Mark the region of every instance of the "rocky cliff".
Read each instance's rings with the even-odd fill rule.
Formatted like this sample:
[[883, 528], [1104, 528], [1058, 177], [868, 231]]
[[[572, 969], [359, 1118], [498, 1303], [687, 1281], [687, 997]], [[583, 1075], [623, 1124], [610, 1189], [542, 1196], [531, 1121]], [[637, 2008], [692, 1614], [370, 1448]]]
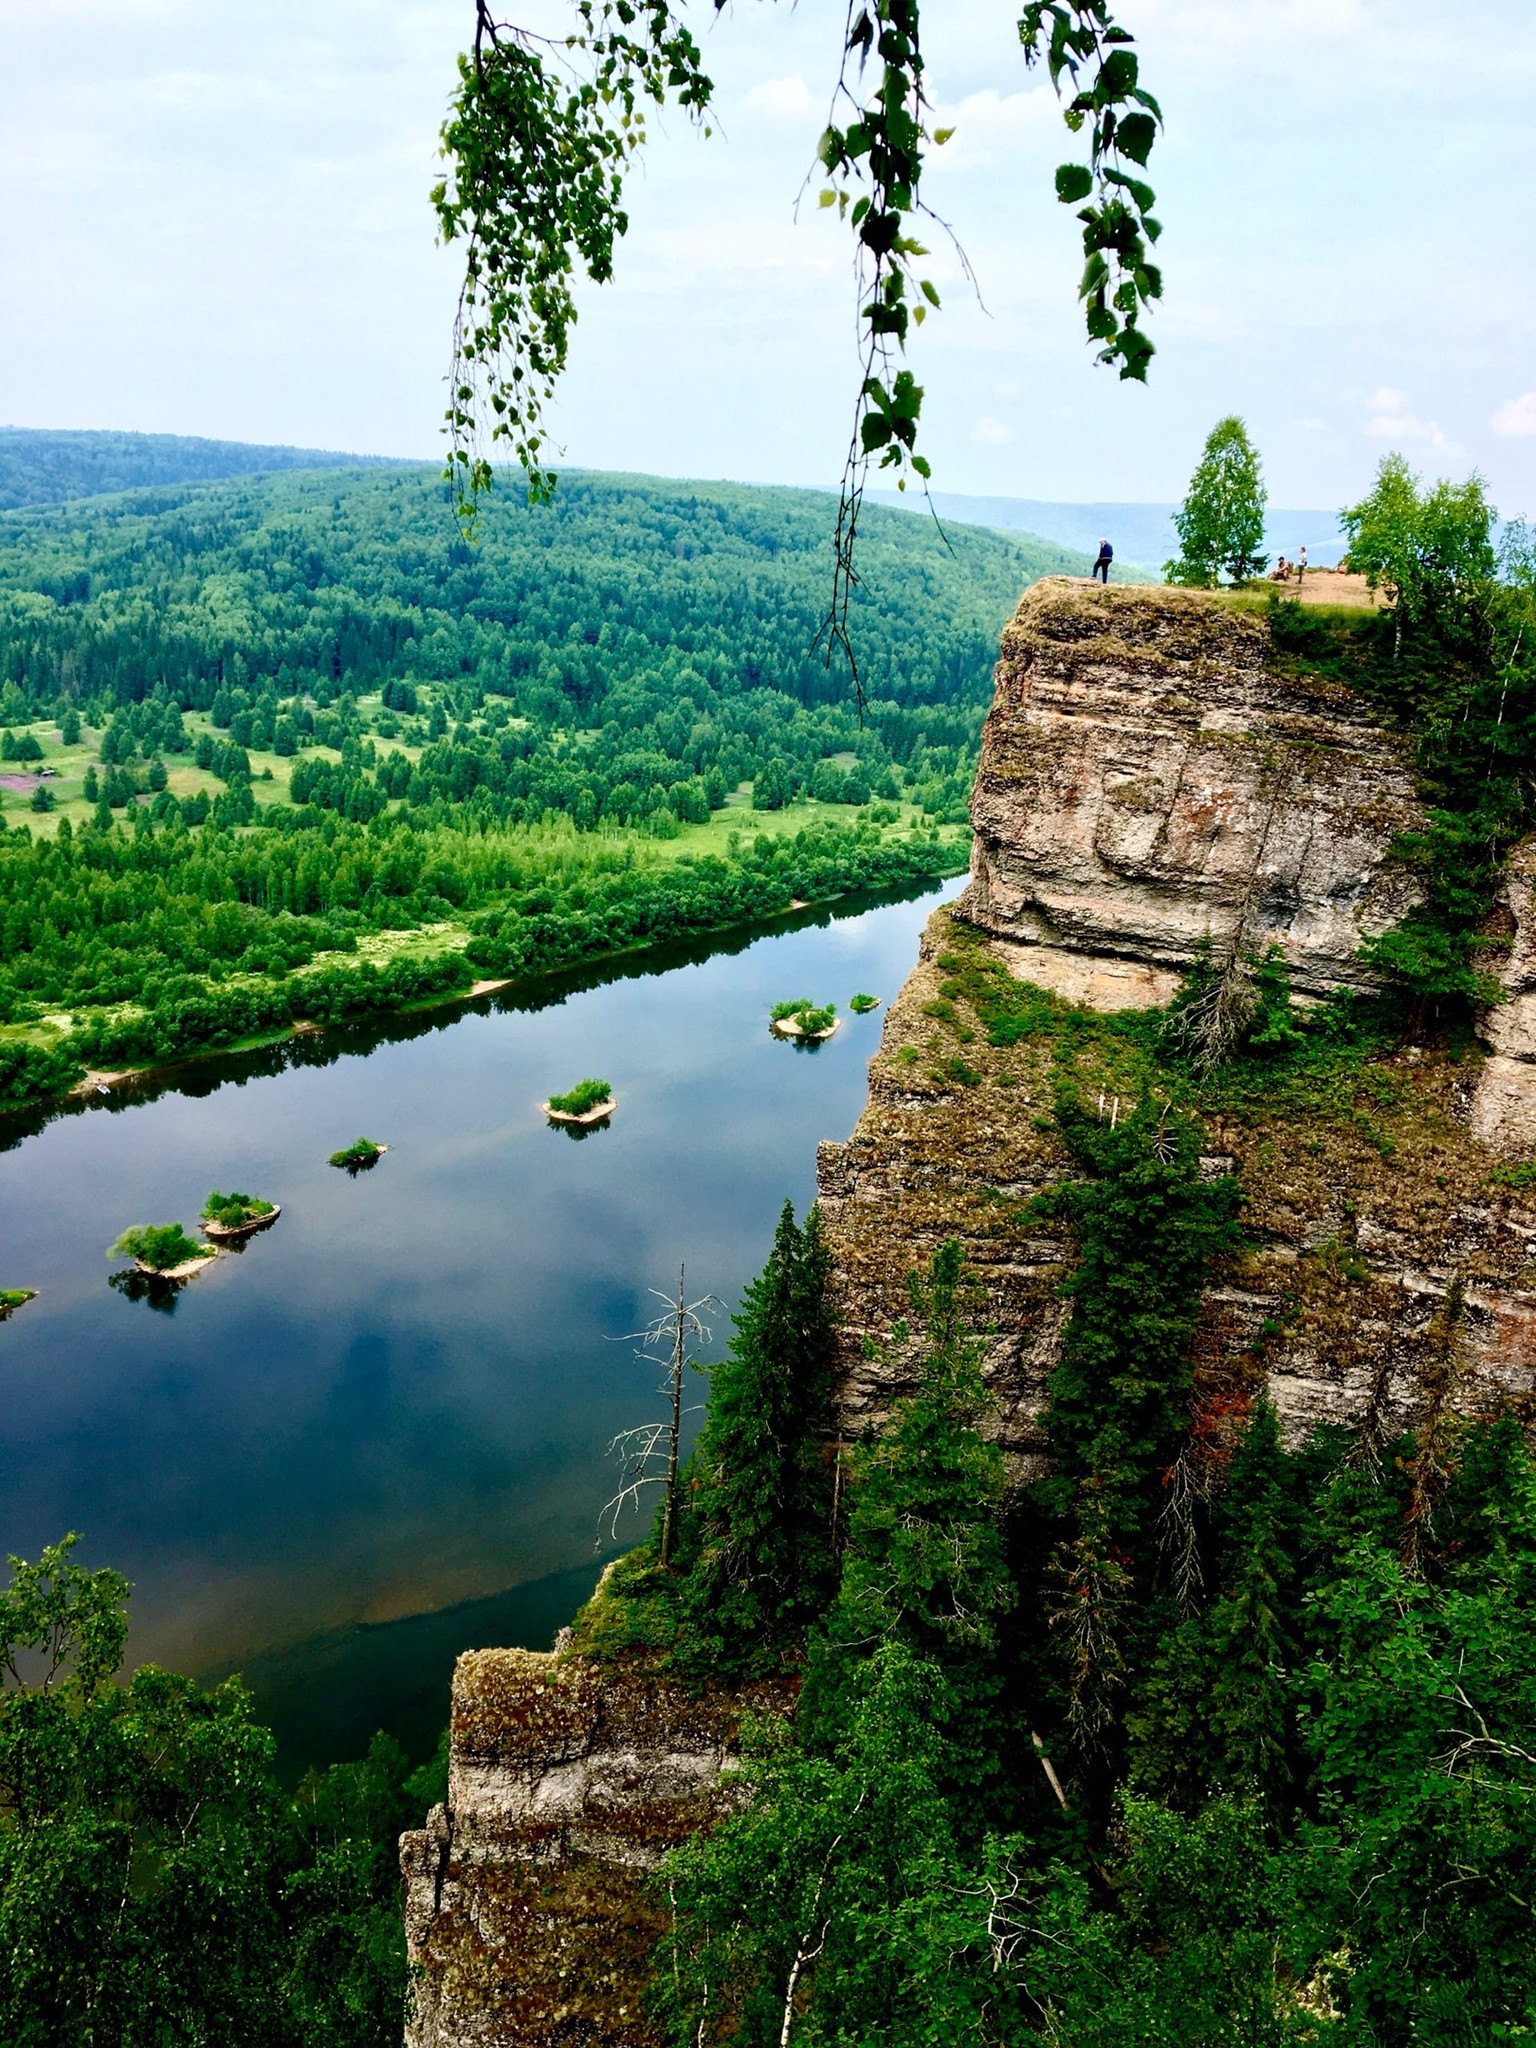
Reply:
[[[902, 1312], [902, 1273], [954, 1234], [986, 1283], [993, 1329], [988, 1364], [1001, 1438], [1022, 1474], [1042, 1449], [1036, 1426], [1065, 1311], [1056, 1293], [1071, 1247], [1030, 1213], [1030, 1198], [1073, 1170], [1048, 1114], [1063, 1070], [1110, 1116], [1143, 1084], [1129, 1046], [1094, 1020], [1166, 1001], [1204, 946], [1215, 961], [1279, 948], [1300, 1001], [1371, 984], [1358, 949], [1418, 901], [1415, 879], [1390, 853], [1393, 835], [1420, 818], [1405, 743], [1345, 688], [1291, 671], [1271, 648], [1264, 618], [1210, 598], [1166, 590], [1103, 590], [1056, 578], [1031, 589], [1005, 633], [975, 791], [972, 881], [952, 910], [932, 919], [915, 972], [887, 1016], [866, 1108], [849, 1143], [821, 1147], [818, 1184], [834, 1247], [845, 1325], [842, 1434], [856, 1438], [903, 1390], [899, 1366], [862, 1352]], [[1347, 1069], [1323, 1092], [1215, 1100], [1206, 1170], [1242, 1173], [1254, 1246], [1209, 1294], [1200, 1341], [1202, 1395], [1238, 1403], [1266, 1378], [1293, 1439], [1321, 1420], [1380, 1432], [1415, 1419], [1428, 1395], [1473, 1407], [1503, 1392], [1527, 1399], [1536, 1373], [1536, 1209], [1510, 1179], [1508, 1154], [1536, 1138], [1536, 858], [1511, 863], [1507, 1004], [1491, 1012], [1489, 1060], [1411, 1046]], [[1443, 1313], [1453, 1278], [1462, 1305], [1452, 1334]], [[997, 1032], [998, 1013], [1028, 1026]]]
[[[969, 888], [930, 923], [914, 973], [888, 1011], [865, 1110], [849, 1142], [821, 1147], [818, 1176], [844, 1326], [839, 1425], [846, 1441], [881, 1423], [904, 1388], [901, 1359], [878, 1346], [905, 1308], [903, 1274], [955, 1235], [987, 1290], [996, 1432], [1020, 1478], [1044, 1455], [1038, 1421], [1066, 1310], [1057, 1292], [1073, 1248], [1030, 1199], [1074, 1170], [1051, 1113], [1061, 1080], [1114, 1119], [1157, 1074], [1157, 1031], [1135, 1015], [1165, 1001], [1204, 948], [1215, 965], [1279, 948], [1300, 1000], [1370, 986], [1358, 950], [1417, 901], [1415, 877], [1391, 856], [1392, 837], [1420, 817], [1404, 742], [1345, 689], [1294, 672], [1273, 651], [1262, 616], [1209, 598], [1158, 590], [1102, 590], [1058, 579], [1032, 589], [1006, 631], [974, 798], [975, 852]], [[1489, 938], [1505, 946], [1505, 1003], [1489, 1014], [1487, 1055], [1411, 1045], [1352, 1056], [1281, 1086], [1211, 1084], [1196, 1098], [1208, 1141], [1203, 1171], [1242, 1174], [1251, 1248], [1215, 1277], [1197, 1337], [1197, 1405], [1233, 1416], [1267, 1383], [1293, 1440], [1325, 1421], [1380, 1442], [1402, 1425], [1507, 1399], [1531, 1407], [1536, 1380], [1536, 1211], [1523, 1169], [1536, 1142], [1536, 847], [1518, 853]], [[665, 1849], [719, 1813], [743, 1708], [784, 1709], [784, 1697], [692, 1699], [644, 1668], [495, 1650], [462, 1658], [454, 1686], [450, 1799], [403, 1847], [417, 2000], [414, 2048], [651, 2042], [640, 1996], [662, 1909], [644, 1879]]]
[[407, 1941], [413, 1972], [413, 2011], [407, 2048], [650, 2048], [657, 2040], [642, 2007], [650, 1955], [664, 1924], [663, 1902], [645, 1882], [666, 1851], [712, 1822], [727, 1792], [742, 1717], [784, 1711], [783, 1689], [759, 1686], [745, 1694], [687, 1693], [640, 1663], [598, 1665], [568, 1649], [544, 1654], [514, 1649], [469, 1652], [458, 1660], [453, 1686], [449, 1799], [401, 1843]]

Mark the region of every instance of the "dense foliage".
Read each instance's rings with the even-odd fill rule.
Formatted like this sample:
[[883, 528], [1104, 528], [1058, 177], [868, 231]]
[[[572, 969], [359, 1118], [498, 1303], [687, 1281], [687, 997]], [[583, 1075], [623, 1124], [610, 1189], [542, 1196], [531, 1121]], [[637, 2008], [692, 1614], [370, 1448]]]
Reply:
[[272, 1737], [252, 1719], [249, 1698], [235, 1680], [209, 1690], [148, 1665], [119, 1682], [128, 1586], [116, 1573], [78, 1567], [69, 1537], [31, 1565], [12, 1559], [12, 1583], [0, 1597], [0, 1659], [9, 1680], [0, 1695], [0, 2033], [18, 2048], [52, 2048], [64, 2041], [146, 2048], [228, 2039], [273, 2048], [376, 2048], [399, 2039], [407, 1973], [397, 1899], [396, 1838], [442, 1790], [442, 1760], [413, 1775], [397, 1745], [378, 1736], [364, 1760], [310, 1775], [292, 1796], [272, 1778]]
[[266, 446], [177, 435], [88, 430], [49, 430], [0, 426], [0, 510], [61, 503], [68, 500], [145, 487], [205, 481], [238, 475], [375, 463], [380, 459], [284, 446]]
[[1422, 874], [1426, 902], [1366, 951], [1412, 998], [1414, 1030], [1467, 1017], [1470, 1007], [1496, 993], [1489, 976], [1510, 935], [1487, 927], [1504, 861], [1513, 844], [1536, 825], [1531, 764], [1536, 760], [1536, 560], [1523, 526], [1507, 528], [1500, 550], [1494, 544], [1496, 516], [1480, 479], [1424, 486], [1399, 455], [1384, 458], [1373, 491], [1340, 516], [1350, 537], [1350, 562], [1387, 596], [1388, 607], [1376, 613], [1320, 616], [1298, 605], [1274, 604], [1271, 629], [1278, 648], [1299, 666], [1346, 682], [1381, 705], [1409, 736], [1427, 813], [1424, 829], [1403, 836], [1395, 849]]
[[1267, 496], [1259, 459], [1240, 417], [1227, 416], [1213, 427], [1174, 523], [1181, 543], [1178, 557], [1164, 565], [1170, 583], [1212, 587], [1223, 572], [1238, 585], [1263, 569], [1267, 557], [1262, 554]]
[[201, 1211], [202, 1220], [229, 1229], [238, 1228], [274, 1212], [274, 1204], [264, 1198], [237, 1191], [226, 1194], [215, 1189], [210, 1194]]
[[[813, 653], [826, 504], [814, 495], [572, 477], [554, 509], [506, 508], [473, 550], [455, 539], [438, 484], [417, 471], [314, 474], [156, 493], [0, 520], [0, 711], [12, 743], [47, 754], [50, 828], [0, 836], [0, 1103], [67, 1087], [84, 1063], [133, 1063], [466, 988], [480, 972], [503, 978], [782, 911], [790, 903], [954, 872], [963, 855], [927, 828], [962, 823], [997, 626], [1031, 575], [1074, 558], [979, 532], [956, 534], [953, 557], [918, 520], [884, 512], [871, 522], [862, 599], [871, 705], [863, 726]], [[758, 829], [731, 836], [710, 826], [746, 812], [748, 786]]]
[[156, 1225], [136, 1225], [124, 1230], [109, 1249], [108, 1256], [127, 1257], [135, 1260], [140, 1266], [157, 1273], [165, 1273], [184, 1263], [207, 1255], [207, 1247], [190, 1237], [179, 1222]]
[[552, 1110], [573, 1116], [584, 1116], [597, 1107], [610, 1101], [612, 1096], [611, 1085], [606, 1079], [590, 1077], [575, 1084], [570, 1090], [550, 1096], [547, 1106]]
[[[1075, 1205], [1083, 1256], [1067, 1288], [1073, 1319], [1047, 1422], [1070, 1468], [1035, 1486], [1004, 1516], [1002, 1461], [983, 1436], [987, 1403], [964, 1273], [952, 1244], [914, 1284], [913, 1330], [896, 1332], [915, 1390], [847, 1471], [841, 1530], [822, 1506], [841, 1582], [809, 1629], [804, 1692], [790, 1728], [764, 1731], [748, 1765], [745, 1809], [667, 1864], [675, 1931], [658, 1963], [655, 1997], [667, 2038], [682, 2044], [1061, 2042], [1116, 2048], [1238, 2043], [1463, 2044], [1522, 2037], [1536, 2021], [1536, 1937], [1525, 1901], [1536, 1878], [1536, 1657], [1536, 1462], [1512, 1417], [1465, 1425], [1430, 1544], [1407, 1543], [1412, 1448], [1366, 1460], [1342, 1430], [1288, 1452], [1263, 1398], [1227, 1420], [1178, 1541], [1166, 1539], [1171, 1473], [1197, 1427], [1188, 1398], [1188, 1293], [1230, 1234], [1233, 1190], [1201, 1206], [1182, 1142], [1150, 1106], [1076, 1151], [1087, 1172]], [[1112, 1499], [1097, 1572], [1119, 1577], [1119, 1626], [1086, 1626], [1066, 1612], [1095, 1598], [1082, 1582], [1043, 1628], [1083, 1529], [1082, 1489], [1099, 1479]], [[1101, 1280], [1124, 1257], [1136, 1330], [1117, 1340]], [[736, 1537], [745, 1559], [776, 1533], [747, 1514]], [[1129, 1220], [1145, 1198], [1165, 1217], [1142, 1237]], [[1147, 1383], [1120, 1428], [1128, 1374]], [[1135, 1288], [1166, 1294], [1137, 1316]], [[1080, 1711], [1085, 1689], [1108, 1702], [1098, 1715]], [[686, 1588], [672, 1588], [671, 1612], [689, 1614]]]

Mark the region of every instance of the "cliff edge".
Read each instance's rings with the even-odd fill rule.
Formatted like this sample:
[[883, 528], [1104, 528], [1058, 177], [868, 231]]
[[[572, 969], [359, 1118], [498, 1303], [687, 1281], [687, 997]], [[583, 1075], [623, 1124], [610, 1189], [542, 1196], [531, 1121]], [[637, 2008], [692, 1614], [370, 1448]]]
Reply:
[[[957, 903], [931, 920], [916, 970], [887, 1014], [865, 1109], [849, 1142], [820, 1147], [818, 1177], [844, 1319], [840, 1434], [852, 1441], [906, 1391], [888, 1363], [863, 1351], [904, 1311], [903, 1274], [954, 1235], [986, 1287], [992, 1328], [987, 1365], [999, 1437], [1022, 1479], [1044, 1451], [1037, 1426], [1066, 1311], [1057, 1291], [1073, 1254], [1063, 1232], [1034, 1214], [1031, 1199], [1076, 1171], [1049, 1113], [1063, 1079], [1110, 1117], [1152, 1081], [1146, 1039], [1111, 1029], [1114, 1018], [1168, 1001], [1193, 960], [1280, 952], [1299, 1003], [1373, 985], [1359, 949], [1421, 900], [1416, 876], [1392, 855], [1393, 836], [1422, 820], [1406, 744], [1363, 699], [1276, 656], [1263, 615], [1188, 591], [1098, 588], [1053, 578], [1029, 590], [1005, 633], [974, 795], [972, 879]], [[1464, 1408], [1529, 1397], [1536, 1382], [1536, 1211], [1505, 1156], [1536, 1138], [1536, 857], [1510, 863], [1508, 1003], [1490, 1014], [1493, 1059], [1407, 1045], [1294, 1085], [1206, 1090], [1207, 1172], [1243, 1174], [1252, 1247], [1210, 1291], [1198, 1340], [1200, 1401], [1238, 1413], [1266, 1383], [1293, 1441], [1321, 1422], [1383, 1435], [1418, 1420], [1429, 1395]], [[1457, 1328], [1447, 1335], [1444, 1306], [1457, 1282]]]

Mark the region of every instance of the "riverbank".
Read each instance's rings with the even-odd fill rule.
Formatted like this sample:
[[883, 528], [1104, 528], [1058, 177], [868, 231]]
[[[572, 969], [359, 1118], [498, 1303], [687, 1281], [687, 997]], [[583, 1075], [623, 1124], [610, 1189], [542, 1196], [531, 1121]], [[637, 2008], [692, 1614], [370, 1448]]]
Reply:
[[0, 1034], [0, 1115], [10, 1115], [83, 1089], [99, 1096], [138, 1083], [168, 1065], [210, 1053], [228, 1054], [275, 1044], [326, 1025], [469, 1000], [572, 968], [594, 965], [673, 940], [720, 934], [750, 922], [764, 926], [855, 892], [900, 892], [962, 873], [969, 857], [969, 834], [961, 827], [886, 830], [866, 824], [849, 828], [814, 827], [757, 840], [726, 859], [711, 855], [600, 874], [581, 868], [550, 876], [547, 887], [490, 906], [463, 922], [389, 934], [384, 957], [323, 956], [302, 973], [229, 978], [182, 976], [151, 1006], [127, 1003], [93, 1013], [53, 1013], [35, 1024]]

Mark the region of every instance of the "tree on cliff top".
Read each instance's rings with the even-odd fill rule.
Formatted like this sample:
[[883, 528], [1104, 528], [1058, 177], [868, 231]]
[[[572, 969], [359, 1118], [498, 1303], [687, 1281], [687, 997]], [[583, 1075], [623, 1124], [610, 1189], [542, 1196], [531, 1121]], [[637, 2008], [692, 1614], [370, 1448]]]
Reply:
[[1400, 452], [1383, 457], [1372, 491], [1357, 504], [1342, 510], [1339, 518], [1349, 539], [1349, 565], [1386, 593], [1395, 611], [1395, 652], [1400, 652], [1404, 627], [1452, 648], [1476, 635], [1498, 567], [1491, 534], [1496, 514], [1487, 499], [1485, 481], [1475, 473], [1459, 486], [1442, 479], [1427, 490]]
[[1180, 542], [1180, 556], [1164, 565], [1169, 582], [1210, 588], [1223, 570], [1236, 585], [1262, 570], [1268, 558], [1260, 552], [1264, 537], [1266, 494], [1259, 459], [1240, 417], [1229, 416], [1219, 420], [1209, 436], [1184, 501], [1174, 518]]

